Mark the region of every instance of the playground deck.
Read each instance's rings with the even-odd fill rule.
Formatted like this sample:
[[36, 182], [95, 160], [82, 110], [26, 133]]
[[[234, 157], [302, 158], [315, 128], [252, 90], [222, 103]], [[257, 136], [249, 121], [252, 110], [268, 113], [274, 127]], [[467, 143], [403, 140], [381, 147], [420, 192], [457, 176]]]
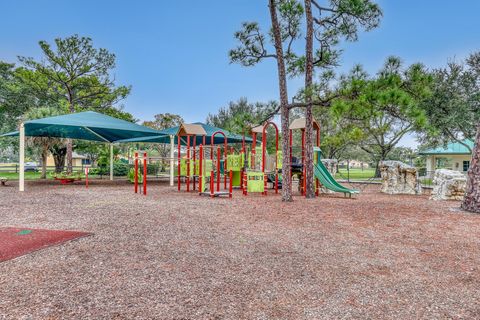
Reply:
[[148, 197], [133, 194], [132, 186], [122, 181], [112, 183], [92, 181], [88, 190], [82, 185], [28, 183], [28, 191], [22, 194], [15, 191], [15, 181], [0, 190], [0, 226], [22, 226], [30, 228], [87, 231], [94, 235], [34, 252], [0, 264], [0, 318], [13, 319], [31, 318], [35, 319], [92, 318], [118, 319], [145, 318], [180, 319], [345, 319], [480, 318], [480, 312], [480, 216], [457, 211], [458, 202], [430, 202], [425, 196], [391, 196], [380, 194], [377, 186], [370, 186], [354, 199], [344, 199], [342, 195], [329, 195], [313, 200], [298, 199], [293, 203], [284, 204], [272, 193], [268, 196], [253, 195], [245, 197], [235, 190], [233, 199], [223, 198], [213, 199], [180, 193], [164, 184], [151, 183]]

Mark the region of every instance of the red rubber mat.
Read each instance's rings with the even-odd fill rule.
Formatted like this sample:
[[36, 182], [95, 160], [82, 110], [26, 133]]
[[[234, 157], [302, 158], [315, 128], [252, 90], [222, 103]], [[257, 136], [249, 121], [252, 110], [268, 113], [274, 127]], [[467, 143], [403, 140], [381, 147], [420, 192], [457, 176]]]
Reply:
[[5, 228], [0, 228], [0, 262], [12, 259], [17, 257], [23, 255], [55, 245], [74, 239], [90, 235], [90, 233], [74, 231], [37, 229], [19, 228], [7, 227]]

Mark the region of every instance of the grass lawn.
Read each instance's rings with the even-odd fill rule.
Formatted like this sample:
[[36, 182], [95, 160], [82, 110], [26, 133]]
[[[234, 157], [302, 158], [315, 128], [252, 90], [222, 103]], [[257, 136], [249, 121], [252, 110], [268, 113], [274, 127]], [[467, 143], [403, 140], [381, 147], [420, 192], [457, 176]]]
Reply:
[[[12, 180], [18, 180], [19, 178], [19, 173], [9, 172], [0, 172], [0, 177], [4, 177], [9, 179]], [[41, 173], [39, 172], [25, 172], [25, 179], [28, 180], [33, 180], [40, 179]]]
[[[19, 173], [7, 172], [0, 172], [0, 177], [4, 177], [9, 179], [10, 180], [18, 180], [19, 178]], [[41, 172], [25, 172], [25, 179], [28, 180], [39, 180], [41, 175]], [[94, 179], [101, 178], [101, 176], [97, 175], [89, 175], [89, 178]], [[50, 174], [51, 173], [47, 173], [47, 179], [53, 179]], [[103, 178], [107, 178], [109, 176], [104, 175]]]
[[[351, 180], [367, 180], [375, 176], [375, 169], [373, 168], [368, 168], [366, 169], [350, 169], [349, 175]], [[347, 179], [348, 175], [348, 172], [346, 168], [341, 168], [334, 178], [339, 179]]]

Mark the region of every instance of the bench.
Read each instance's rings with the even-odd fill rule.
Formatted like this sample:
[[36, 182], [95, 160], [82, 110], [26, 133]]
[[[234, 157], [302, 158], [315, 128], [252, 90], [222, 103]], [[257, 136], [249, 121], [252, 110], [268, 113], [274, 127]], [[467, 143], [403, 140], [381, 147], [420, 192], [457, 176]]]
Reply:
[[8, 178], [2, 177], [0, 177], [0, 182], [2, 186], [6, 186], [6, 182], [8, 181]]

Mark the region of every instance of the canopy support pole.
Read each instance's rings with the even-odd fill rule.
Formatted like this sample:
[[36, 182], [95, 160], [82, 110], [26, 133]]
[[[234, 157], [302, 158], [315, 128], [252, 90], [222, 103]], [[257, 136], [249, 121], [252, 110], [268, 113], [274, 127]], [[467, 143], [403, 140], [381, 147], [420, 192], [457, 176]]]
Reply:
[[110, 143], [110, 181], [113, 181], [113, 143]]
[[25, 130], [24, 123], [20, 123], [19, 137], [20, 141], [19, 142], [19, 162], [20, 166], [19, 177], [19, 191], [22, 192], [25, 190], [24, 187], [24, 182], [25, 178], [24, 174], [25, 170]]
[[174, 186], [174, 152], [175, 146], [174, 139], [174, 135], [170, 135], [170, 186]]

